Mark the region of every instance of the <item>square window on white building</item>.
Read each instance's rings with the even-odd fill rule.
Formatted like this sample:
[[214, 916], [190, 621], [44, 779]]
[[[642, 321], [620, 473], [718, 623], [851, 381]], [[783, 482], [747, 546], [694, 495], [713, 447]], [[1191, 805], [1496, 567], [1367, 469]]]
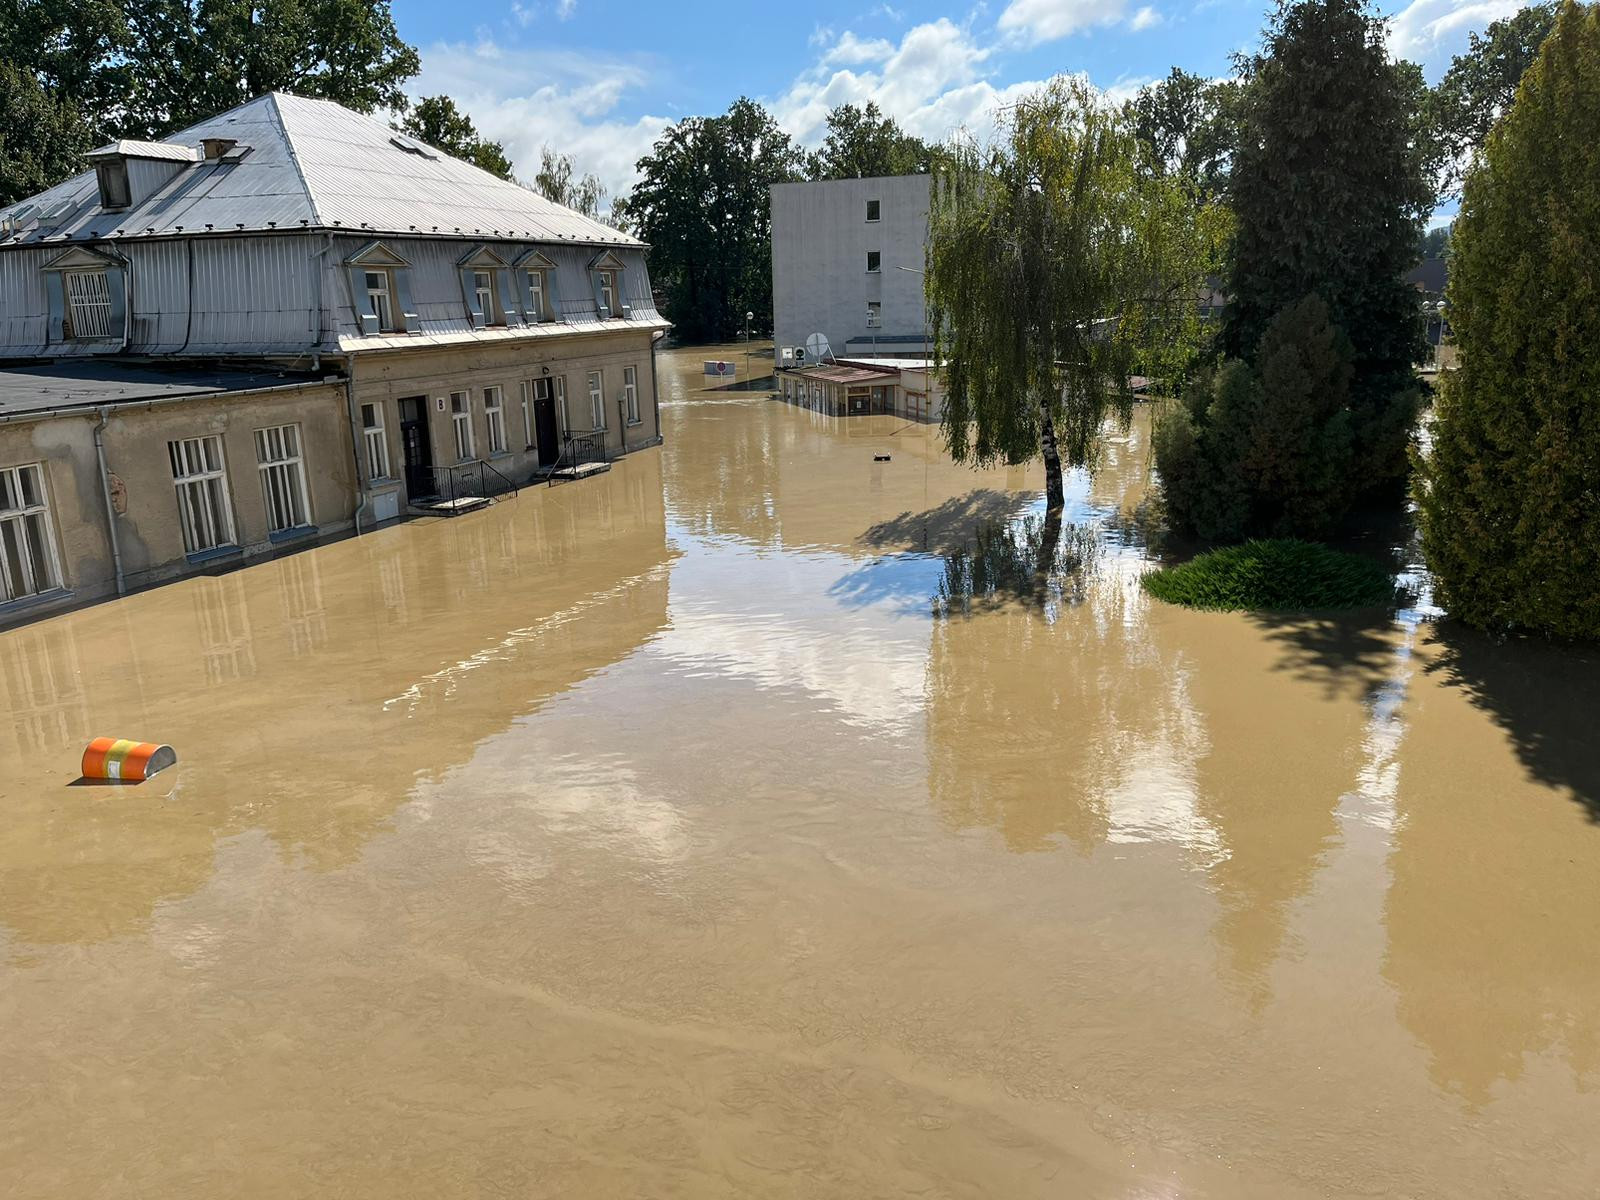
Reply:
[[484, 402], [488, 440], [488, 450], [491, 455], [503, 454], [507, 452], [507, 447], [503, 408], [502, 389], [497, 386], [484, 388]]
[[235, 544], [236, 539], [221, 442], [217, 435], [169, 441], [169, 458], [178, 500], [181, 524], [187, 552], [193, 554]]
[[867, 301], [867, 316], [866, 323], [868, 328], [881, 328], [881, 302]]
[[456, 392], [450, 394], [450, 407], [456, 454], [458, 461], [468, 461], [474, 457], [474, 445], [471, 416], [470, 397], [468, 392]]
[[361, 405], [364, 447], [369, 481], [389, 479], [389, 459], [382, 405], [375, 403]]
[[606, 429], [606, 419], [603, 390], [603, 371], [593, 371], [588, 373], [588, 388], [591, 404], [593, 423], [592, 429], [601, 430]]
[[626, 419], [629, 424], [639, 424], [641, 419], [640, 417], [636, 367], [628, 366], [623, 369], [623, 385], [625, 405]]
[[0, 469], [0, 601], [10, 601], [62, 586], [44, 487], [42, 463]]
[[259, 429], [255, 431], [255, 443], [269, 532], [278, 533], [311, 526], [310, 509], [302, 458], [300, 427], [294, 424]]
[[871, 222], [876, 222], [880, 220], [880, 201], [876, 199], [870, 199], [866, 201], [866, 221]]
[[866, 254], [866, 271], [869, 273], [876, 273], [880, 272], [881, 266], [881, 253], [878, 251], [868, 251]]

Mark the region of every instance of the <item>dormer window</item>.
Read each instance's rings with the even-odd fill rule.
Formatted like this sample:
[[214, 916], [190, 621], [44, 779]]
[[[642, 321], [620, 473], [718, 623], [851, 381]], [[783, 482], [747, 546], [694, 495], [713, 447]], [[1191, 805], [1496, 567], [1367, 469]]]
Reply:
[[104, 270], [63, 272], [63, 279], [68, 305], [66, 336], [72, 339], [111, 337], [111, 302], [107, 276]]
[[379, 332], [394, 332], [397, 328], [394, 319], [391, 278], [388, 270], [384, 269], [363, 270], [366, 299], [366, 312], [376, 318]]
[[480, 270], [473, 273], [473, 289], [475, 298], [474, 313], [483, 315], [484, 323], [495, 323], [494, 318], [497, 309], [494, 286], [493, 272]]
[[520, 290], [521, 307], [524, 319], [530, 324], [559, 320], [559, 305], [556, 294], [556, 268], [554, 262], [539, 250], [530, 250], [516, 260], [515, 276]]
[[131, 206], [131, 197], [126, 159], [117, 158], [96, 163], [96, 172], [101, 206], [108, 211], [124, 210]]
[[538, 322], [545, 320], [545, 274], [542, 270], [534, 269], [526, 272], [528, 301], [526, 314], [529, 321]]
[[372, 242], [344, 261], [348, 271], [351, 303], [360, 333], [365, 336], [413, 332], [420, 332], [420, 323], [411, 298], [409, 264], [381, 243]]
[[625, 273], [623, 261], [613, 252], [607, 250], [590, 262], [590, 274], [597, 315], [601, 320], [630, 317], [630, 307], [626, 298], [624, 288]]
[[481, 246], [457, 261], [461, 276], [462, 292], [472, 326], [476, 328], [521, 324], [520, 312], [512, 300], [513, 285], [510, 265], [490, 248]]
[[127, 299], [125, 275], [119, 262], [108, 255], [86, 247], [73, 247], [44, 265], [49, 314], [49, 340], [53, 342], [97, 342], [113, 350], [123, 337]]

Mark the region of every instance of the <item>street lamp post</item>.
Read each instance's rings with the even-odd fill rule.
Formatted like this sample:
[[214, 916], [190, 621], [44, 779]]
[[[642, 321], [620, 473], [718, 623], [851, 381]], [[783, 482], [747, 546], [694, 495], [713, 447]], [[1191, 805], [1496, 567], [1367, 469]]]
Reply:
[[751, 367], [750, 338], [750, 324], [754, 316], [753, 311], [747, 311], [745, 315], [745, 327], [744, 336], [746, 344], [746, 373], [747, 387], [750, 381]]

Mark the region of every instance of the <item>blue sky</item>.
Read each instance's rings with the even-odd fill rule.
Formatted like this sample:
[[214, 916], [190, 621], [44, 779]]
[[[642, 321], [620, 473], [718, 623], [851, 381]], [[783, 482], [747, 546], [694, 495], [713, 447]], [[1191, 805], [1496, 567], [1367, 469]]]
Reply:
[[[532, 176], [543, 143], [574, 156], [580, 170], [598, 173], [614, 195], [632, 184], [635, 163], [667, 123], [687, 115], [722, 112], [741, 93], [763, 101], [802, 144], [817, 144], [824, 112], [837, 103], [873, 100], [913, 132], [937, 141], [962, 125], [982, 135], [992, 129], [994, 108], [1056, 73], [1081, 73], [1112, 94], [1128, 93], [1177, 66], [1202, 74], [1225, 75], [1231, 53], [1254, 45], [1268, 8], [1264, 0], [998, 0], [963, 7], [906, 0], [896, 3], [628, 3], [606, 0], [493, 0], [468, 7], [429, 0], [394, 0], [393, 9], [400, 33], [422, 52], [422, 73], [412, 86], [413, 95], [450, 93], [483, 131], [506, 145], [521, 175]], [[1519, 0], [1389, 0], [1391, 51], [1421, 63], [1434, 80], [1475, 31], [1522, 6]]]

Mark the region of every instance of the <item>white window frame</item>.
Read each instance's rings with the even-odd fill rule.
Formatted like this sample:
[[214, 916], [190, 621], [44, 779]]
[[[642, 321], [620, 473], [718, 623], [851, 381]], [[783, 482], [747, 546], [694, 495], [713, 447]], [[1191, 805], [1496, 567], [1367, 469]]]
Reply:
[[[388, 268], [362, 265], [360, 269], [363, 274], [363, 282], [366, 299], [366, 311], [377, 318], [379, 332], [399, 332], [399, 326], [395, 319], [393, 298], [394, 282], [392, 272]], [[373, 281], [376, 276], [380, 286], [374, 286]]]
[[[881, 219], [881, 199], [868, 199], [866, 202], [866, 215], [865, 220], [869, 223], [878, 223]], [[876, 205], [877, 215], [874, 215], [874, 209]]]
[[549, 319], [548, 305], [546, 299], [546, 289], [545, 270], [538, 268], [531, 268], [526, 271], [530, 308], [528, 318], [530, 322], [539, 323]]
[[463, 391], [450, 393], [450, 408], [453, 431], [458, 462], [469, 462], [475, 457], [470, 392]]
[[867, 328], [881, 328], [881, 302], [873, 301], [867, 301], [867, 319], [866, 324]]
[[617, 301], [617, 288], [616, 271], [604, 269], [598, 272], [600, 281], [602, 309], [612, 317], [621, 317], [620, 308]]
[[[384, 405], [376, 401], [361, 405], [364, 443], [369, 482], [387, 481], [390, 477], [390, 463], [386, 433]], [[373, 419], [373, 424], [368, 424], [369, 412]]]
[[490, 270], [473, 268], [474, 294], [486, 325], [498, 324], [497, 318], [494, 271]]
[[[43, 463], [31, 463], [0, 469], [0, 603], [15, 601], [63, 587], [60, 565], [46, 491]], [[24, 476], [31, 477], [34, 499], [30, 500], [23, 482]], [[35, 533], [35, 545], [29, 546], [29, 529]]]
[[484, 407], [486, 419], [488, 451], [490, 456], [503, 455], [508, 453], [504, 418], [503, 389], [497, 385], [483, 388]]
[[[881, 251], [866, 251], [867, 259], [866, 273], [881, 273]], [[878, 259], [876, 265], [873, 263], [874, 258]]]
[[555, 376], [555, 399], [558, 428], [558, 436], [565, 438], [570, 428], [565, 375]]
[[179, 506], [180, 524], [187, 553], [193, 555], [238, 545], [228, 484], [224, 449], [220, 435], [203, 435], [168, 442], [169, 459]]
[[114, 336], [111, 326], [111, 297], [107, 271], [102, 270], [71, 270], [62, 272], [62, 288], [72, 339], [96, 339]]
[[530, 379], [521, 381], [520, 387], [526, 448], [530, 449], [534, 446], [533, 421], [534, 381]]
[[641, 424], [637, 383], [637, 369], [633, 366], [624, 366], [623, 371], [623, 387], [625, 404], [626, 422], [631, 425]]
[[603, 368], [587, 372], [588, 389], [594, 421], [593, 429], [598, 431], [607, 429], [604, 398], [604, 379]]
[[299, 423], [258, 428], [253, 433], [269, 534], [277, 534], [312, 527], [313, 521], [304, 465], [302, 432]]

